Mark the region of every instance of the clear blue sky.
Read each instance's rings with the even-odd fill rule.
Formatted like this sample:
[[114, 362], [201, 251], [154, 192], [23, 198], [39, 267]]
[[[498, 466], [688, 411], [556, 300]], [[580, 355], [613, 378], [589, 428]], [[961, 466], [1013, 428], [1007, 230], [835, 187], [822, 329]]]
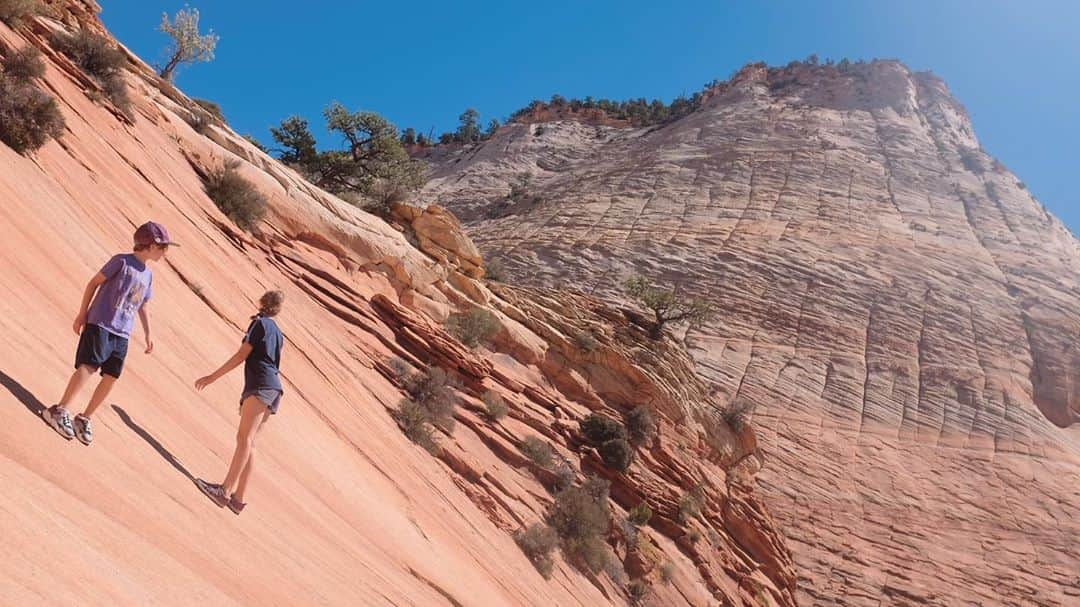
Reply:
[[[695, 91], [714, 78], [726, 79], [743, 63], [760, 60], [777, 65], [815, 53], [822, 58], [899, 58], [915, 70], [929, 69], [943, 77], [970, 114], [985, 149], [1006, 164], [1049, 209], [1080, 235], [1080, 198], [1067, 183], [1078, 167], [1080, 134], [1080, 2], [1069, 0], [992, 0], [818, 1], [726, 1], [552, 0], [541, 3], [514, 2], [254, 0], [188, 1], [202, 13], [202, 24], [221, 35], [215, 62], [182, 68], [176, 82], [187, 94], [218, 101], [232, 127], [270, 143], [268, 128], [294, 113], [309, 118], [323, 146], [337, 143], [322, 133], [321, 110], [331, 100], [383, 114], [402, 128], [452, 130], [465, 107], [478, 108], [482, 119], [501, 118], [537, 97], [670, 98]], [[168, 39], [156, 31], [162, 11], [173, 13], [185, 4], [174, 0], [99, 0], [105, 25], [130, 48], [150, 63], [160, 60]]]

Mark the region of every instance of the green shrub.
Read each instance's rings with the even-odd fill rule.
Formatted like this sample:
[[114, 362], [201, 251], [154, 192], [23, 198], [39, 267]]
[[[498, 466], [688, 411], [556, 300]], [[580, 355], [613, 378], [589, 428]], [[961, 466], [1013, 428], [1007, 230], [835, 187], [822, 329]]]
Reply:
[[42, 14], [42, 6], [38, 0], [0, 0], [0, 20], [12, 27], [16, 27], [22, 24], [27, 19]]
[[401, 400], [393, 415], [395, 420], [404, 433], [410, 440], [426, 449], [429, 453], [436, 454], [438, 450], [438, 446], [434, 436], [433, 428], [430, 422], [427, 410], [421, 405], [407, 398]]
[[493, 420], [497, 421], [505, 417], [508, 412], [508, 407], [502, 397], [494, 391], [489, 390], [483, 395], [482, 400], [484, 402], [488, 416]]
[[552, 465], [553, 457], [553, 451], [551, 446], [545, 441], [535, 436], [528, 436], [522, 442], [519, 449], [526, 457], [536, 465], [542, 468], [547, 468]]
[[269, 150], [259, 141], [255, 137], [250, 134], [245, 134], [241, 137], [251, 144], [264, 153], [269, 153]]
[[636, 446], [646, 443], [652, 438], [656, 430], [656, 425], [651, 410], [646, 406], [638, 406], [627, 413], [624, 420], [629, 439], [632, 444]]
[[51, 139], [57, 139], [64, 133], [65, 121], [57, 103], [54, 99], [31, 85], [15, 82], [4, 74], [0, 74], [0, 140], [20, 154], [35, 151]]
[[616, 438], [602, 443], [598, 450], [602, 459], [607, 467], [620, 472], [625, 472], [629, 467], [633, 459], [633, 449], [625, 439]]
[[28, 84], [31, 80], [44, 77], [46, 67], [40, 51], [36, 48], [28, 45], [10, 53], [2, 62], [4, 76], [17, 84]]
[[653, 516], [653, 512], [647, 503], [643, 501], [628, 512], [628, 519], [634, 526], [645, 526]]
[[550, 579], [554, 564], [552, 554], [558, 542], [558, 536], [551, 527], [537, 522], [526, 529], [515, 532], [514, 540], [533, 564], [536, 569], [546, 579]]
[[598, 571], [602, 568], [607, 556], [603, 539], [609, 528], [610, 511], [608, 504], [608, 496], [609, 484], [601, 479], [591, 478], [580, 486], [572, 486], [558, 493], [548, 512], [547, 521], [563, 541], [566, 552], [585, 564], [592, 571]]
[[265, 215], [267, 204], [265, 198], [254, 185], [236, 171], [238, 164], [228, 163], [223, 169], [211, 172], [205, 179], [205, 188], [207, 194], [224, 214], [243, 230], [252, 230]]
[[705, 503], [705, 497], [703, 488], [699, 485], [692, 489], [680, 499], [679, 504], [678, 516], [681, 522], [686, 523], [700, 515], [702, 509]]
[[622, 424], [610, 418], [593, 412], [580, 423], [581, 431], [587, 441], [594, 446], [601, 445], [609, 440], [620, 439], [626, 439], [626, 434], [625, 429]]
[[465, 345], [472, 348], [493, 337], [500, 327], [498, 319], [489, 311], [478, 307], [470, 310], [466, 313], [453, 314], [448, 320], [446, 325], [449, 332]]
[[662, 336], [664, 327], [667, 323], [680, 322], [688, 322], [691, 328], [696, 328], [709, 321], [716, 315], [712, 304], [701, 298], [687, 298], [680, 293], [680, 285], [666, 286], [654, 286], [650, 280], [643, 276], [635, 276], [624, 284], [625, 294], [653, 313], [654, 322], [650, 330], [650, 337], [657, 340]]

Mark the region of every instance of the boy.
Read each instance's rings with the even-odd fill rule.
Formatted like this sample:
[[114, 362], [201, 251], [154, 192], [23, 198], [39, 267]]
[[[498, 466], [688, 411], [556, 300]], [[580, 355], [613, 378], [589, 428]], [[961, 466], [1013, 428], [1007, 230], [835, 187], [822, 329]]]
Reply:
[[[127, 352], [128, 341], [137, 312], [144, 331], [147, 355], [153, 350], [147, 304], [152, 294], [152, 272], [146, 265], [148, 261], [158, 261], [164, 256], [169, 246], [177, 246], [170, 238], [164, 226], [149, 221], [137, 229], [134, 235], [134, 253], [114, 255], [87, 284], [73, 328], [80, 337], [75, 360], [75, 370], [59, 403], [43, 411], [42, 415], [47, 423], [66, 439], [77, 438], [87, 446], [93, 441], [90, 418], [99, 405], [106, 399], [114, 383], [120, 376]], [[89, 378], [99, 369], [102, 377], [84, 412], [72, 419], [66, 407]]]

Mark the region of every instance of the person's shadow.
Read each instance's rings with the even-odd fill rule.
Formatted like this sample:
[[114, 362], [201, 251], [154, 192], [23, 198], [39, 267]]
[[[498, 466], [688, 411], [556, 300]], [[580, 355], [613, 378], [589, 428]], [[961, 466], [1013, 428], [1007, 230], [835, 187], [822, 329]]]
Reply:
[[175, 456], [147, 431], [133, 420], [124, 409], [113, 403], [111, 406], [125, 424], [152, 447], [167, 462], [194, 484], [195, 478], [175, 457]]
[[46, 408], [44, 404], [35, 396], [15, 380], [2, 371], [0, 371], [0, 385], [2, 385], [16, 397], [23, 405], [26, 408], [40, 420], [44, 421], [41, 415]]

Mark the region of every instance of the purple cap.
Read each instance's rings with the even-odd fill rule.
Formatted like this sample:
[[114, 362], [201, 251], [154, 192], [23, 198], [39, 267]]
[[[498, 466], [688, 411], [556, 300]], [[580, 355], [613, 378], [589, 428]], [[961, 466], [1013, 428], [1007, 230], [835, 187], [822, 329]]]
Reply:
[[171, 241], [168, 232], [164, 226], [155, 222], [148, 222], [138, 227], [133, 238], [135, 246], [144, 246], [154, 244], [162, 245], [179, 246], [177, 243]]

